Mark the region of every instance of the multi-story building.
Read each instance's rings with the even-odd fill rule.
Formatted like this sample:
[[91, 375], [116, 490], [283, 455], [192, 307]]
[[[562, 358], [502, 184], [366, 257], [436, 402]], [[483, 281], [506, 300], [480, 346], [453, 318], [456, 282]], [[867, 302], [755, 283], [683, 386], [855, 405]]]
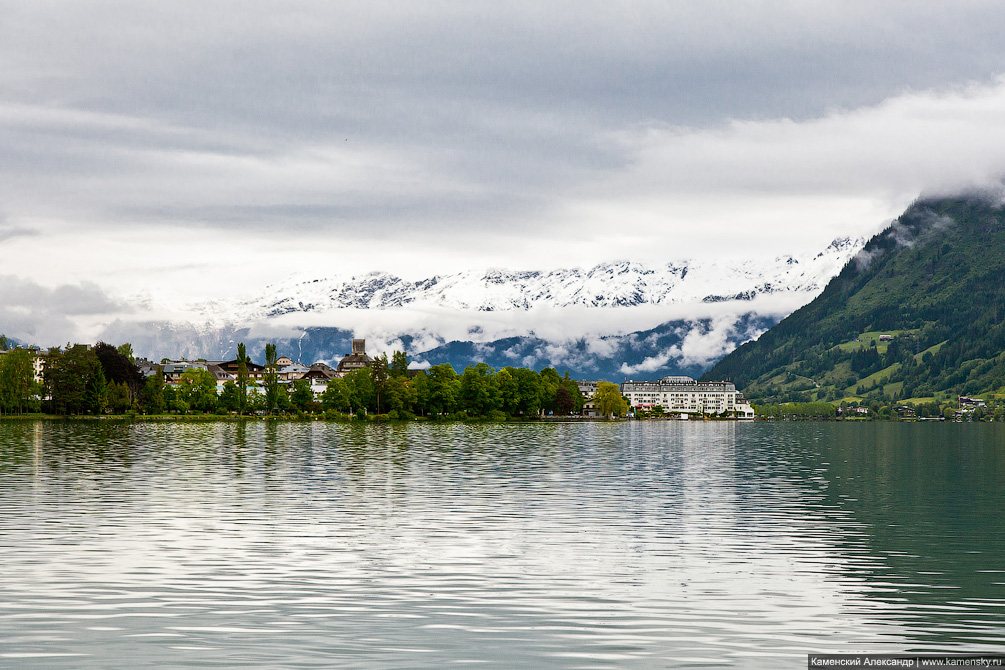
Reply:
[[352, 352], [341, 359], [336, 368], [338, 376], [342, 376], [351, 371], [370, 367], [372, 360], [365, 352], [365, 339], [352, 339]]
[[628, 399], [629, 407], [649, 409], [659, 405], [667, 413], [678, 413], [683, 415], [698, 414], [723, 414], [745, 418], [754, 418], [754, 411], [732, 382], [699, 382], [687, 376], [671, 376], [655, 381], [628, 381], [621, 385], [622, 394]]

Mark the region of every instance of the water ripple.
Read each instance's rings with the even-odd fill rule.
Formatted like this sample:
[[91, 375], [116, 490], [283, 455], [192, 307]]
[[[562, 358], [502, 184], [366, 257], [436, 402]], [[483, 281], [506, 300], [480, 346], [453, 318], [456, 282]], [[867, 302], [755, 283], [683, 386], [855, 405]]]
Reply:
[[879, 425], [694, 423], [352, 426], [327, 424], [101, 424], [69, 423], [0, 423], [0, 658], [34, 667], [438, 667], [448, 662], [506, 667], [804, 667], [807, 652], [996, 650], [1005, 630], [1005, 546], [1000, 501], [1005, 490], [1005, 435], [993, 427]]

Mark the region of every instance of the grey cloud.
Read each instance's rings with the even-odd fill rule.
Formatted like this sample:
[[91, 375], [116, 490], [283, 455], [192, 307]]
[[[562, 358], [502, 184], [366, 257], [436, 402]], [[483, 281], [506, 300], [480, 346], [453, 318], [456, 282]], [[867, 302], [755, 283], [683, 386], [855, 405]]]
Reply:
[[[426, 3], [406, 9], [396, 3], [289, 2], [271, 9], [230, 2], [117, 5], [96, 2], [8, 3], [0, 32], [0, 103], [21, 113], [0, 139], [0, 176], [16, 196], [17, 211], [127, 224], [166, 219], [185, 224], [348, 231], [362, 220], [390, 233], [415, 226], [492, 229], [499, 216], [529, 220], [570, 189], [589, 185], [633, 160], [629, 151], [604, 138], [640, 126], [719, 128], [733, 119], [808, 118], [880, 101], [896, 93], [992, 79], [1005, 61], [1005, 44], [993, 28], [1005, 23], [1005, 7], [984, 3], [845, 3], [757, 4], [748, 7], [634, 2], [628, 9], [607, 3], [487, 4]], [[275, 184], [273, 174], [229, 173], [230, 167], [277, 163], [313, 147], [385, 152], [388, 172], [402, 161], [410, 171], [388, 175], [378, 163], [359, 170], [360, 184], [337, 177], [319, 184]], [[329, 159], [353, 167], [352, 154]]]
[[20, 237], [30, 237], [38, 235], [38, 231], [34, 229], [17, 226], [4, 225], [0, 222], [0, 243], [9, 239]]
[[23, 313], [46, 314], [55, 314], [69, 316], [77, 316], [101, 314], [123, 311], [125, 306], [107, 296], [101, 288], [94, 283], [85, 281], [75, 285], [64, 284], [53, 288], [49, 288], [27, 279], [7, 275], [0, 277], [0, 285], [3, 289], [0, 293], [0, 309], [13, 309]]

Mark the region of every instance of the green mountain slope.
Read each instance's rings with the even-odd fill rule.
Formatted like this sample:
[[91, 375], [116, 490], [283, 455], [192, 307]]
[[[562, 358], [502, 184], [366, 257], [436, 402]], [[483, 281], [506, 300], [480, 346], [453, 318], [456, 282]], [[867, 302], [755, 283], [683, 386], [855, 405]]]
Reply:
[[817, 298], [753, 341], [739, 347], [705, 374], [704, 379], [732, 378], [753, 400], [804, 401], [857, 397], [885, 401], [961, 393], [970, 394], [999, 390], [1005, 383], [1005, 213], [1000, 199], [982, 194], [917, 201], [885, 231], [875, 236]]

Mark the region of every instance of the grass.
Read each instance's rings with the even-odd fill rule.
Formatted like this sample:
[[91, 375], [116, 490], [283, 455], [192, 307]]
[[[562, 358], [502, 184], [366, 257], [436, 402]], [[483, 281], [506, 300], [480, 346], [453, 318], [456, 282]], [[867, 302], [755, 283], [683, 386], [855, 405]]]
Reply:
[[852, 352], [860, 348], [864, 348], [869, 347], [871, 342], [875, 342], [878, 353], [885, 354], [888, 347], [887, 342], [880, 342], [880, 335], [888, 335], [895, 337], [905, 334], [914, 334], [918, 329], [906, 329], [904, 330], [874, 331], [869, 331], [862, 333], [858, 336], [859, 342], [853, 341], [843, 343], [836, 346], [836, 348], [843, 352]]
[[930, 347], [923, 351], [918, 353], [914, 357], [916, 361], [921, 362], [923, 356], [927, 353], [935, 354], [949, 341], [947, 340], [944, 341]]
[[897, 362], [860, 380], [846, 390], [849, 393], [853, 393], [856, 388], [861, 386], [866, 390], [878, 385], [881, 379], [885, 377], [889, 377], [900, 369], [901, 363]]

